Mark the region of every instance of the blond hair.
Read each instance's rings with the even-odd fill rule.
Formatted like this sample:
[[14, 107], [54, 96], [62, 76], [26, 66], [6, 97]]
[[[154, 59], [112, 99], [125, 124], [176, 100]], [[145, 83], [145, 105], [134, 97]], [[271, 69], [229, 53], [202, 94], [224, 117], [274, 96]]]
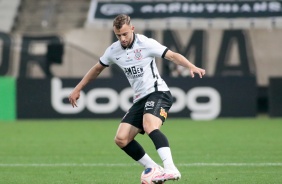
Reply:
[[119, 15], [114, 19], [113, 23], [113, 27], [115, 27], [117, 29], [121, 29], [121, 27], [125, 24], [130, 25], [130, 18], [129, 16], [124, 14], [121, 14]]

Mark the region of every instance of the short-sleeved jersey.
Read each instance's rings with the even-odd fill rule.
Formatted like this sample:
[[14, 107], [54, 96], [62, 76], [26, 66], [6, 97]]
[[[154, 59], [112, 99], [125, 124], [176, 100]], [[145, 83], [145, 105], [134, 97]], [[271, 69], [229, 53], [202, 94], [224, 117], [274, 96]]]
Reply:
[[134, 103], [143, 97], [155, 91], [170, 91], [166, 83], [161, 77], [157, 68], [155, 58], [158, 57], [164, 57], [168, 49], [155, 40], [147, 37], [143, 35], [132, 33], [134, 34], [134, 38], [130, 46], [126, 48], [122, 47], [119, 41], [115, 42], [110, 46], [106, 50], [104, 54], [100, 59], [100, 63], [105, 66], [108, 66], [112, 64], [116, 64], [122, 69], [134, 91], [134, 95], [133, 100]]

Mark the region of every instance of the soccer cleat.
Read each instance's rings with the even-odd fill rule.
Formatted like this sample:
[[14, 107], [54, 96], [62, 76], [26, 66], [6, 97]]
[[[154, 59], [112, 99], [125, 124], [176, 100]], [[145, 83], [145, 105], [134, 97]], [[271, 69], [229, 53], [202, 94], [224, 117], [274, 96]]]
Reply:
[[[159, 165], [157, 167], [162, 174], [164, 172], [164, 168]], [[164, 181], [159, 181], [157, 182], [152, 182], [155, 184], [164, 184]]]
[[158, 182], [154, 184], [164, 184], [164, 182], [162, 181]]
[[164, 173], [160, 175], [155, 176], [155, 177], [151, 180], [156, 184], [170, 180], [179, 180], [181, 177], [181, 175], [179, 171], [178, 170], [176, 171], [168, 170], [164, 170]]

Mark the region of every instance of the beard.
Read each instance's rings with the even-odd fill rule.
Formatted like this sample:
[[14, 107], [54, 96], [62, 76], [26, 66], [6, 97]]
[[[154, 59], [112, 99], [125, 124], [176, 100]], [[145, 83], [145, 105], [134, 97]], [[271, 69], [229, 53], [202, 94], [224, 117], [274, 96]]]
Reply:
[[121, 44], [123, 47], [127, 47], [129, 44], [128, 43], [130, 42], [121, 42]]

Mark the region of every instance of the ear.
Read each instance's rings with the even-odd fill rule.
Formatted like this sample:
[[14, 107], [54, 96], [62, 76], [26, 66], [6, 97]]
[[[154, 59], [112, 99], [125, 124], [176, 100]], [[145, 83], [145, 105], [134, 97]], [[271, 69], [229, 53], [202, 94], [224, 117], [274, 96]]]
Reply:
[[135, 27], [133, 26], [131, 26], [132, 31], [134, 31]]

